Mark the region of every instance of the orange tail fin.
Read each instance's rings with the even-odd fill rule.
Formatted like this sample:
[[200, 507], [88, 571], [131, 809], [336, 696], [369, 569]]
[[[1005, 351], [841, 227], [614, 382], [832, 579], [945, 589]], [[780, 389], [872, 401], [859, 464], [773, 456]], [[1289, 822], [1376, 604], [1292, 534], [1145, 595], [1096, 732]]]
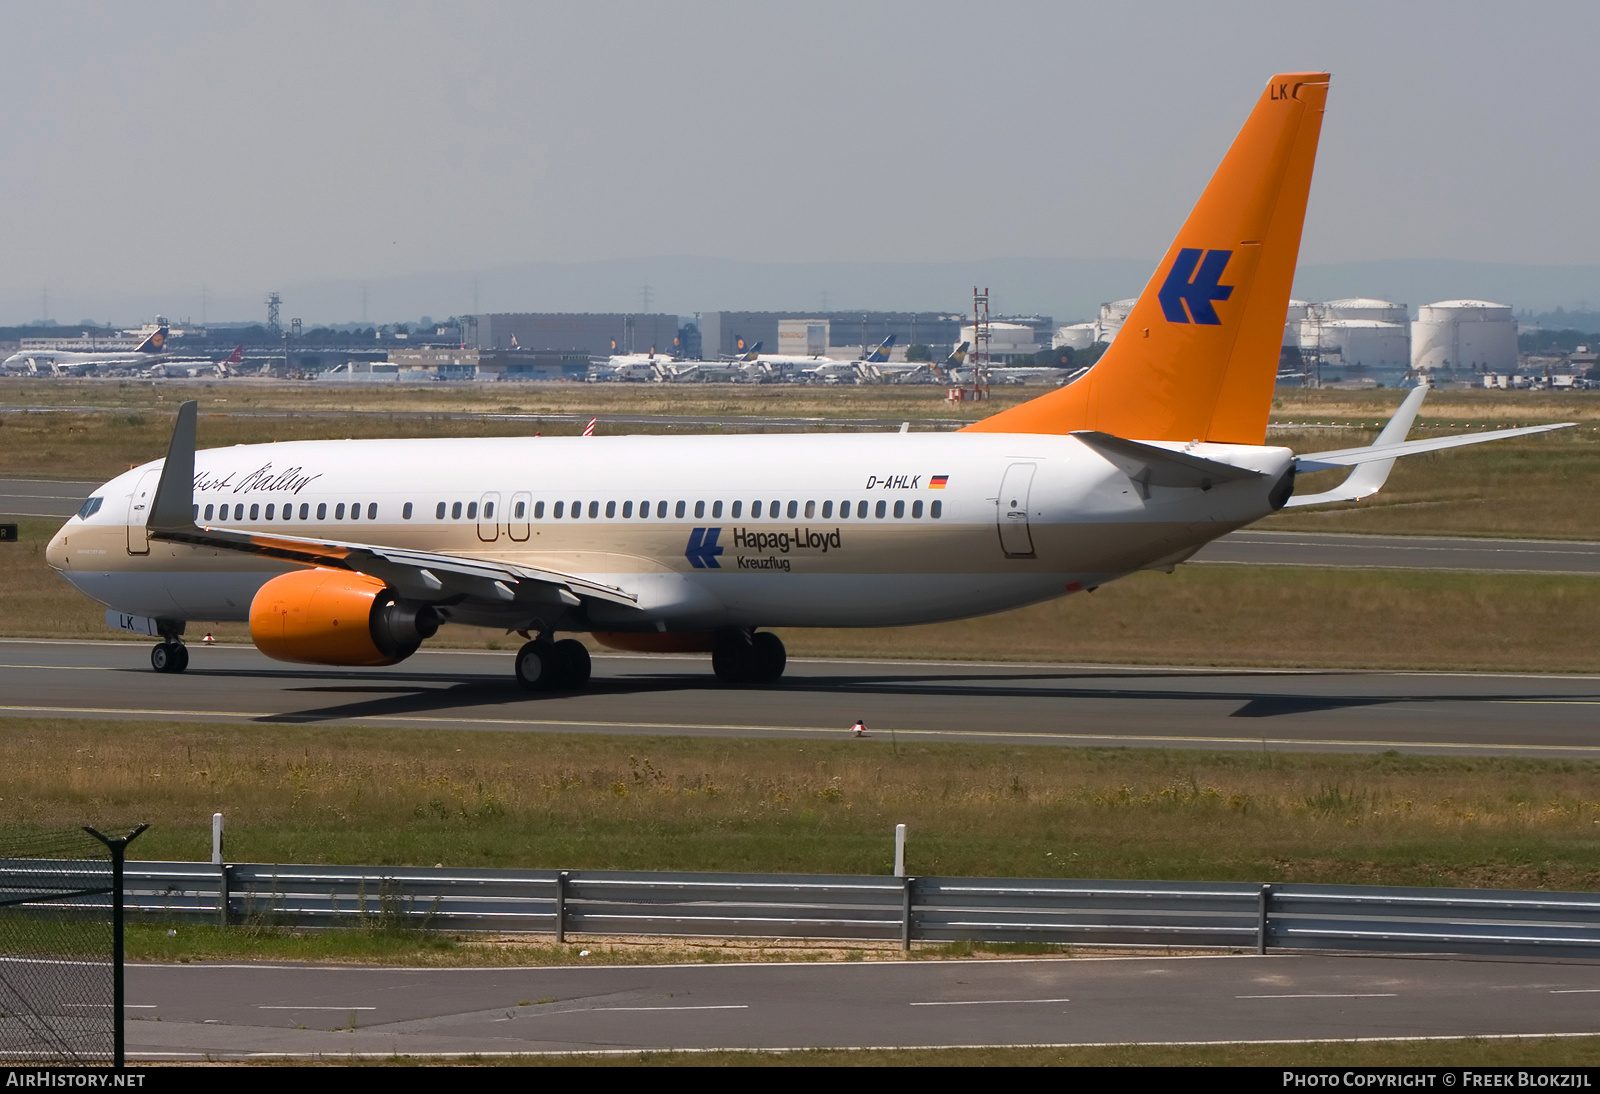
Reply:
[[1094, 429], [1133, 439], [1259, 444], [1264, 441], [1286, 312], [1295, 268], [1329, 78], [1325, 73], [1275, 75], [1110, 347], [1089, 372], [1069, 386], [966, 427], [970, 431], [1055, 434]]

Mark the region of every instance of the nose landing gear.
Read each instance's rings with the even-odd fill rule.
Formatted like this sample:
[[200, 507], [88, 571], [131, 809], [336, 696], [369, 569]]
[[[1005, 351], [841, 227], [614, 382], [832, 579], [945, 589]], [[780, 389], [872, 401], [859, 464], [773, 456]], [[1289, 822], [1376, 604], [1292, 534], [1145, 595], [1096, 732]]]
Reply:
[[152, 648], [151, 655], [152, 668], [159, 673], [183, 673], [188, 666], [189, 655], [186, 645], [179, 641], [169, 638]]

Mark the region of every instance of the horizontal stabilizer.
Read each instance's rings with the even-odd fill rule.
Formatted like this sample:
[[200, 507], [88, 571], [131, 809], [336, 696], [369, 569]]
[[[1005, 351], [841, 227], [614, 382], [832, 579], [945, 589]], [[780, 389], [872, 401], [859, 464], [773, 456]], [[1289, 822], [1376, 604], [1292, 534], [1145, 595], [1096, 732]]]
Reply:
[[1574, 426], [1578, 423], [1570, 422], [1499, 430], [1484, 433], [1464, 435], [1331, 451], [1310, 454], [1297, 458], [1297, 471], [1303, 473], [1358, 465], [1374, 461], [1391, 460], [1398, 457], [1535, 434]]
[[1208, 489], [1219, 483], [1261, 477], [1263, 473], [1157, 446], [1129, 440], [1098, 431], [1077, 431], [1070, 434], [1116, 466], [1142, 486], [1182, 487]]

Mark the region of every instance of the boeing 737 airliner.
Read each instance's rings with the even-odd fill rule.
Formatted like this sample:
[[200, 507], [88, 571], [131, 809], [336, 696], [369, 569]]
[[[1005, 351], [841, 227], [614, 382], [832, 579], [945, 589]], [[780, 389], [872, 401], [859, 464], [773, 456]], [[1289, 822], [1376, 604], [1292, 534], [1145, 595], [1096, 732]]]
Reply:
[[[515, 676], [529, 688], [581, 688], [590, 672], [584, 644], [557, 634], [588, 633], [604, 644], [632, 650], [707, 650], [723, 681], [763, 682], [782, 675], [786, 653], [771, 627], [890, 626], [974, 616], [1070, 594], [1143, 569], [1169, 569], [1217, 537], [1288, 506], [1361, 498], [1377, 491], [1396, 457], [1561, 427], [1550, 425], [1406, 443], [1424, 388], [1413, 392], [1373, 446], [1305, 455], [1265, 443], [1278, 356], [1329, 80], [1326, 74], [1275, 75], [1109, 349], [1089, 371], [1069, 385], [951, 434], [670, 436], [285, 442], [196, 451], [196, 404], [181, 407], [167, 455], [105, 483], [49, 544], [48, 560], [72, 585], [109, 606], [108, 623], [161, 638], [151, 657], [157, 671], [181, 672], [189, 660], [182, 639], [188, 621], [248, 620], [255, 645], [274, 659], [328, 665], [381, 666], [402, 661], [447, 622], [525, 632]], [[1297, 472], [1353, 466], [1342, 487], [1295, 497]]]

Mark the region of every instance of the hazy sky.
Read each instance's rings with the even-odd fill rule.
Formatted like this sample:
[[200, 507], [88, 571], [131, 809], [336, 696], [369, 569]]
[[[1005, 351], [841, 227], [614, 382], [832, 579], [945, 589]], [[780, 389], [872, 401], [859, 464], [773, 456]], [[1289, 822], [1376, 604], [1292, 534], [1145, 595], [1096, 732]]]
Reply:
[[200, 284], [217, 297], [254, 298], [284, 282], [486, 268], [510, 263], [691, 255], [771, 261], [1159, 256], [1272, 72], [1326, 68], [1334, 73], [1302, 262], [1441, 257], [1536, 264], [1600, 262], [1600, 140], [1596, 139], [1600, 5], [1593, 3], [866, 3], [607, 3], [303, 4], [6, 3], [0, 146], [6, 187], [0, 217], [3, 294], [36, 302], [47, 283], [56, 317], [113, 288], [174, 294], [173, 311], [197, 311]]

